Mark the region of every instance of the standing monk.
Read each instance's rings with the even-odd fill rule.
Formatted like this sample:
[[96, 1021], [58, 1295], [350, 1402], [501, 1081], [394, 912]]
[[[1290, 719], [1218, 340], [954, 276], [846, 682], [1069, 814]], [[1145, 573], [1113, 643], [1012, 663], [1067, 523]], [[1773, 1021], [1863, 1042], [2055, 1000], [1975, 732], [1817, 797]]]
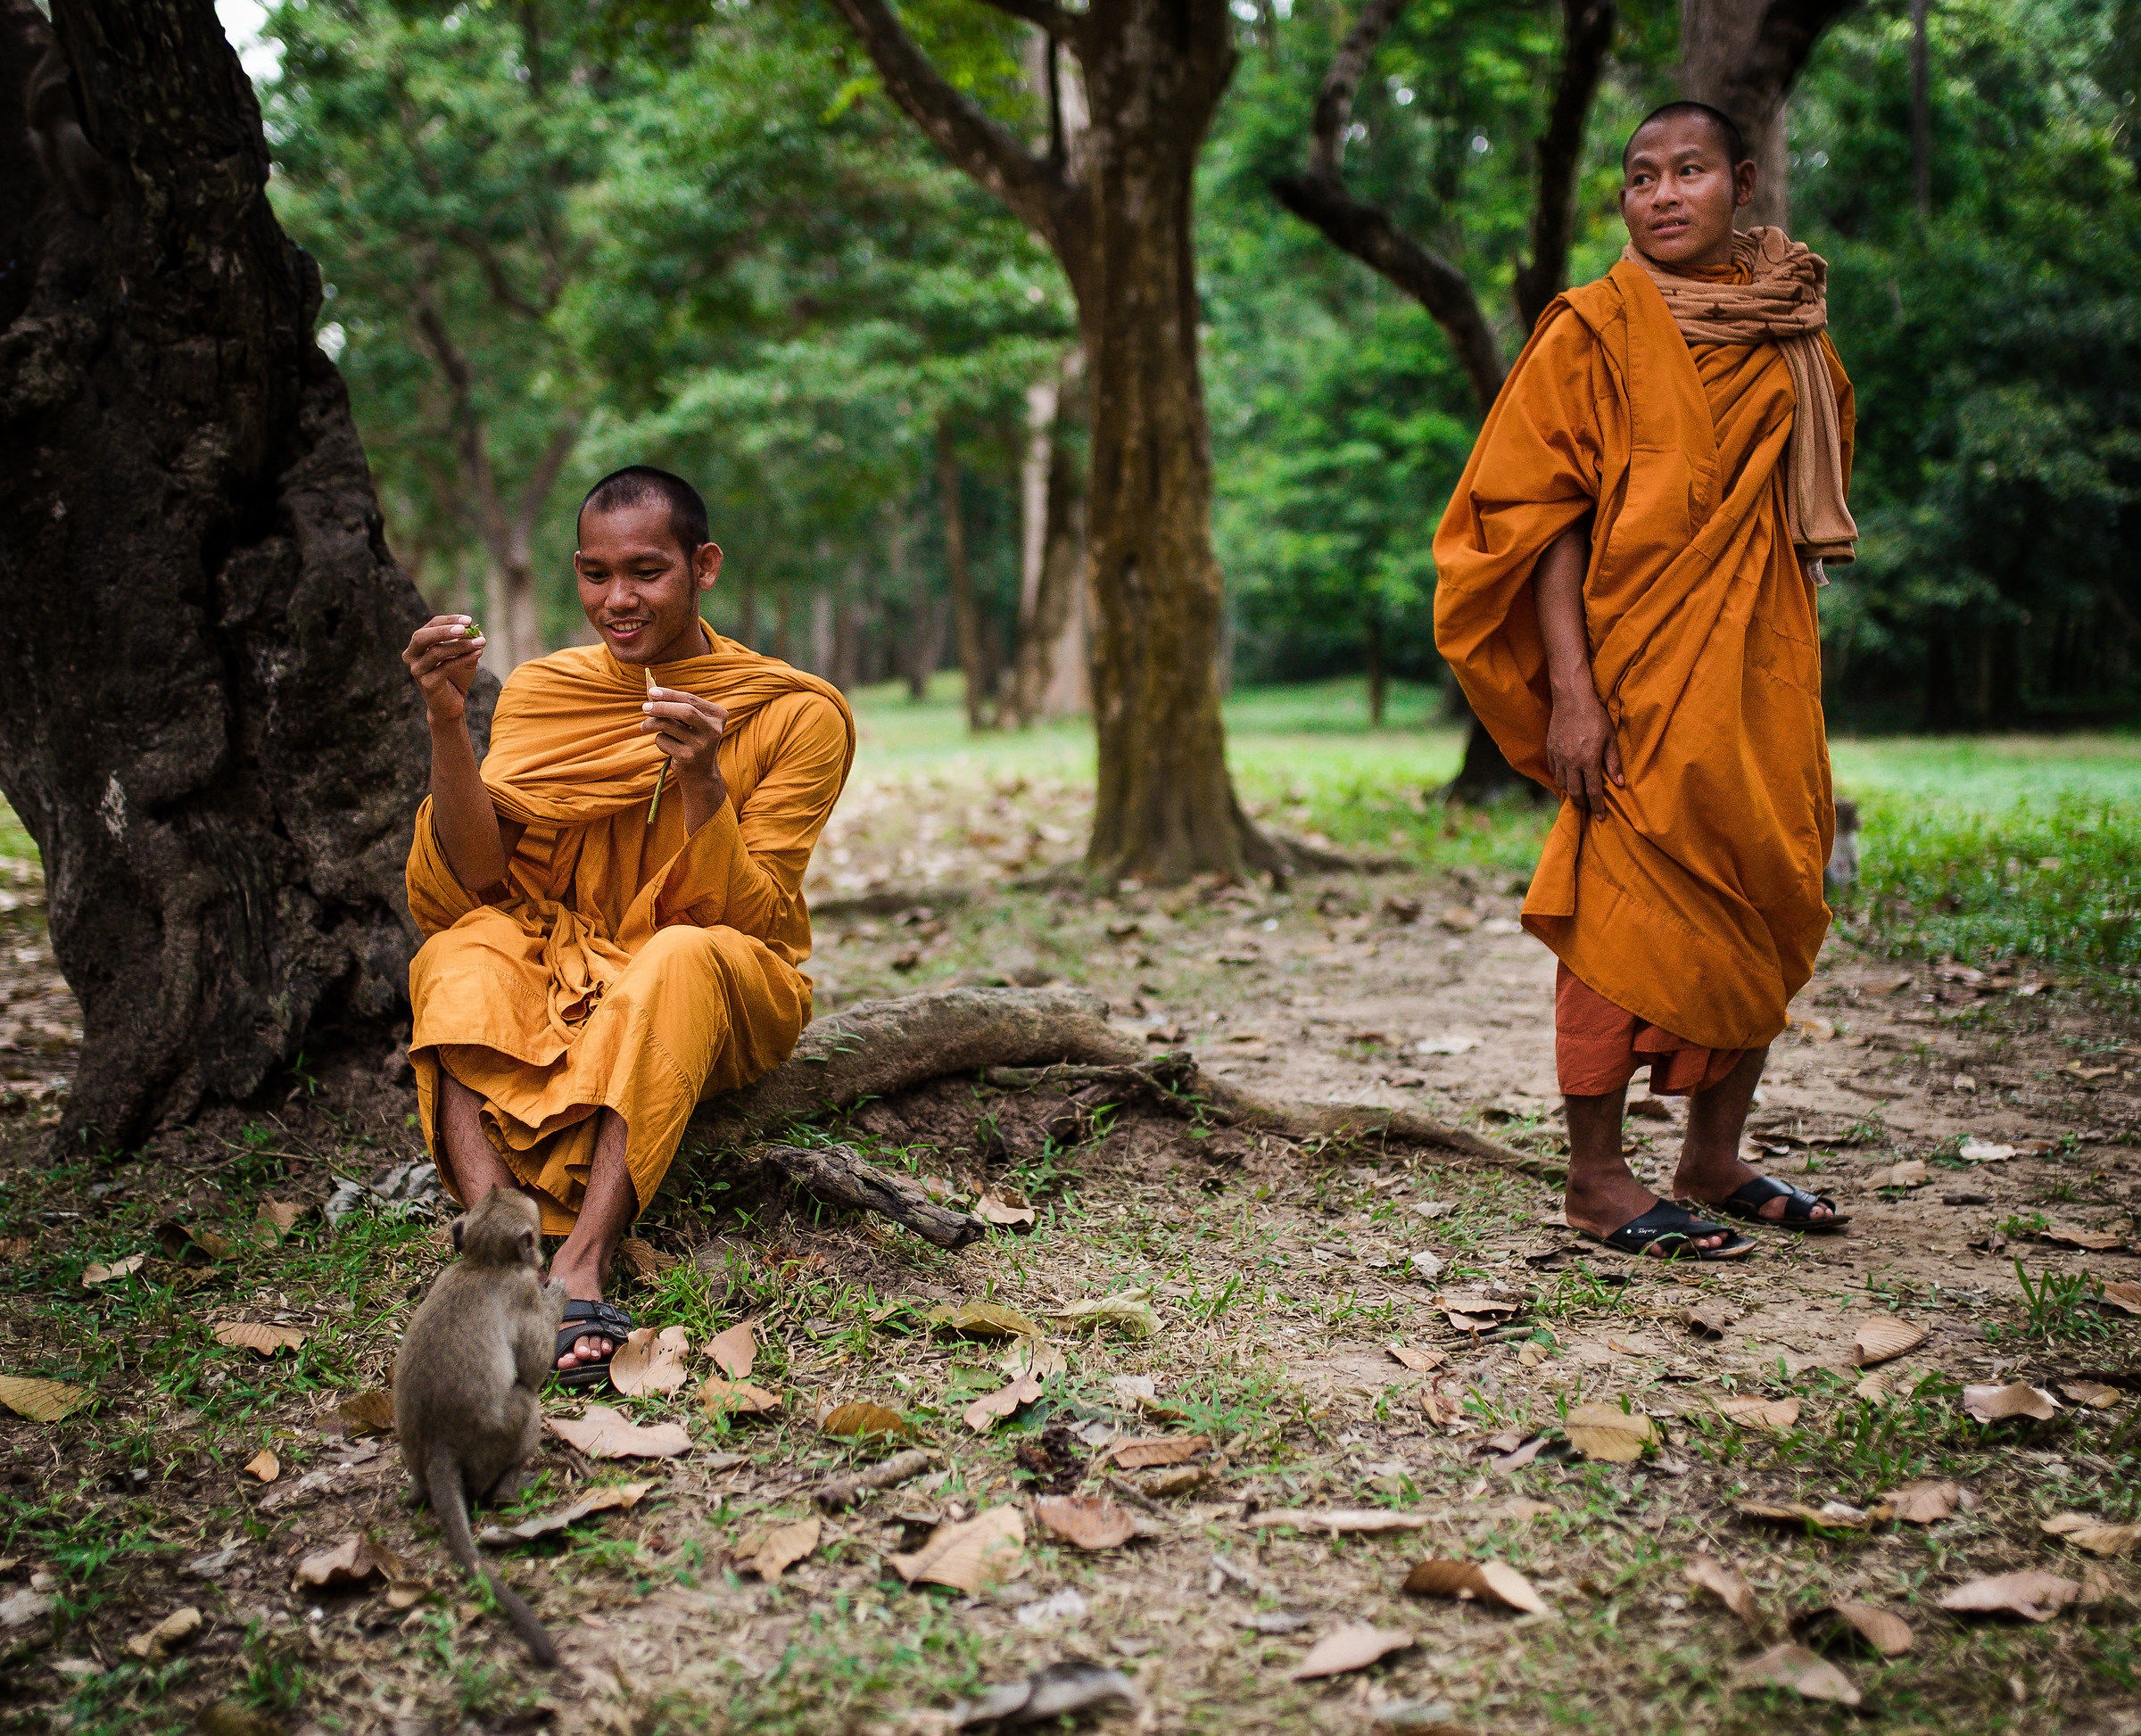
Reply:
[[1706, 1213], [1799, 1231], [1840, 1228], [1832, 1203], [1760, 1174], [1740, 1156], [1740, 1134], [1766, 1056], [1829, 926], [1822, 884], [1835, 820], [1822, 710], [1815, 591], [1824, 560], [1850, 560], [1856, 531], [1845, 504], [1853, 428], [1851, 388], [1826, 332], [1825, 263], [1775, 229], [1733, 230], [1757, 173], [1732, 120], [1707, 105], [1675, 102], [1647, 117], [1627, 143], [1620, 201], [1631, 243], [1607, 277], [1561, 296], [1546, 311], [1494, 404], [1436, 535], [1436, 639], [1476, 712], [1517, 767], [1565, 797], [1522, 912], [1525, 925], [1557, 953], [1556, 1054], [1572, 1146], [1565, 1216], [1584, 1236], [1624, 1253], [1735, 1258], [1753, 1252], [1748, 1238], [1641, 1186], [1620, 1155], [1624, 1092], [1638, 1067], [1650, 1066], [1652, 1091], [1690, 1095], [1674, 1195]]
[[601, 641], [521, 665], [504, 685], [480, 771], [463, 715], [484, 641], [466, 616], [437, 616], [415, 632], [404, 657], [426, 699], [433, 740], [430, 796], [419, 809], [407, 878], [411, 911], [427, 938], [411, 964], [412, 1061], [425, 1137], [450, 1192], [470, 1206], [495, 1186], [517, 1186], [536, 1199], [547, 1233], [566, 1236], [550, 1268], [570, 1294], [557, 1364], [567, 1385], [599, 1382], [633, 1322], [603, 1297], [614, 1247], [663, 1178], [700, 1095], [744, 1085], [786, 1060], [811, 1014], [810, 926], [800, 888], [808, 858], [852, 765], [856, 735], [847, 706], [830, 684], [715, 635], [698, 614], [722, 562], [699, 492], [668, 472], [632, 466], [599, 482], [581, 507], [575, 564], [581, 605]]

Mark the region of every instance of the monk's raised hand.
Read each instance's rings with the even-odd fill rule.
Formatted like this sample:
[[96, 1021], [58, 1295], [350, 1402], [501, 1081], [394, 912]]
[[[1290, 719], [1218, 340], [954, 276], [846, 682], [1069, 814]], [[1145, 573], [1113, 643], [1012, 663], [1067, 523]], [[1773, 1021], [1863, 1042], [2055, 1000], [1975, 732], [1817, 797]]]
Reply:
[[1550, 720], [1546, 747], [1550, 773], [1555, 787], [1585, 814], [1604, 811], [1607, 785], [1625, 786], [1621, 760], [1609, 715], [1594, 696], [1587, 701], [1578, 699], [1556, 700]]
[[686, 782], [696, 782], [718, 793], [724, 792], [717, 754], [728, 718], [727, 708], [683, 690], [651, 688], [643, 707], [642, 732], [653, 732], [664, 752], [670, 756], [675, 776]]
[[465, 714], [465, 699], [477, 672], [485, 640], [470, 617], [459, 615], [435, 616], [417, 629], [401, 656], [423, 695], [428, 713], [436, 720], [459, 720]]

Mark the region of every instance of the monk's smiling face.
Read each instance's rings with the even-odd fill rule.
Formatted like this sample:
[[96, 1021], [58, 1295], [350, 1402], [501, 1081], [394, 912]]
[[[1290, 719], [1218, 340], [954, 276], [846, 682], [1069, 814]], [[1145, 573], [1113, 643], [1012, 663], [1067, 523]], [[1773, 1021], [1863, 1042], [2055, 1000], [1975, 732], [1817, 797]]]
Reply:
[[1720, 126], [1701, 112], [1674, 112], [1655, 117], [1638, 128], [1626, 148], [1620, 207], [1633, 247], [1647, 258], [1670, 269], [1694, 273], [1730, 264], [1734, 211], [1752, 196], [1757, 169], [1752, 159], [1734, 164]]
[[589, 509], [582, 515], [575, 565], [580, 599], [585, 616], [619, 662], [640, 665], [659, 664], [706, 654], [707, 645], [699, 625], [699, 598], [715, 584], [723, 551], [710, 541], [690, 552], [682, 548], [666, 502], [652, 499], [606, 511]]

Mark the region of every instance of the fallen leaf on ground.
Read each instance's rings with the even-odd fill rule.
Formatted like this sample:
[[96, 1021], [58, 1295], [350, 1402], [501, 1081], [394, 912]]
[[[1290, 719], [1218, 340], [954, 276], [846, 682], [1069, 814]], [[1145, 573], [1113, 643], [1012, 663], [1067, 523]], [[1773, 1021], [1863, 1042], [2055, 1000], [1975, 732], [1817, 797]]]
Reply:
[[1710, 1303], [1687, 1309], [1683, 1316], [1685, 1325], [1699, 1336], [1715, 1339], [1723, 1339], [1738, 1317], [1737, 1311], [1722, 1303]]
[[302, 1203], [269, 1199], [262, 1202], [256, 1213], [254, 1226], [263, 1240], [278, 1242], [287, 1236], [310, 1208]]
[[753, 1573], [768, 1583], [777, 1580], [787, 1568], [815, 1550], [823, 1533], [822, 1521], [815, 1516], [779, 1526], [753, 1528], [730, 1552], [730, 1560], [742, 1571]]
[[723, 1375], [739, 1381], [748, 1378], [754, 1368], [756, 1348], [756, 1319], [740, 1321], [717, 1335], [707, 1346], [707, 1353]]
[[649, 1327], [634, 1327], [612, 1356], [609, 1371], [610, 1385], [624, 1396], [673, 1393], [682, 1387], [690, 1377], [685, 1362], [690, 1345], [687, 1329], [679, 1324], [657, 1330]]
[[0, 1376], [0, 1404], [20, 1416], [37, 1423], [60, 1421], [87, 1401], [91, 1394], [89, 1389], [45, 1379]]
[[1414, 1045], [1414, 1053], [1424, 1055], [1459, 1055], [1479, 1046], [1480, 1040], [1476, 1036], [1452, 1033], [1421, 1039]]
[[[190, 1253], [196, 1253], [209, 1261], [227, 1259], [236, 1245], [229, 1238], [203, 1228], [183, 1225], [171, 1219], [156, 1226], [152, 1234], [167, 1258], [182, 1261]], [[200, 1264], [196, 1259], [187, 1263]]]
[[2058, 1406], [2050, 1394], [2026, 1383], [2017, 1382], [2002, 1386], [1987, 1385], [1963, 1387], [1963, 1404], [1967, 1415], [1980, 1422], [1988, 1423], [2021, 1418], [2046, 1421], [2057, 1414]]
[[1712, 1594], [1757, 1638], [1768, 1627], [1750, 1583], [1735, 1569], [1707, 1554], [1698, 1553], [1689, 1563], [1684, 1571], [1688, 1582]]
[[824, 1434], [855, 1439], [882, 1437], [913, 1438], [919, 1433], [912, 1423], [898, 1411], [871, 1401], [852, 1401], [822, 1409], [816, 1424]]
[[1925, 1327], [1889, 1316], [1872, 1316], [1860, 1322], [1855, 1333], [1854, 1352], [1856, 1366], [1870, 1367], [1891, 1360], [1917, 1348], [1926, 1341], [1928, 1335]]
[[1565, 1431], [1572, 1446], [1589, 1459], [1608, 1462], [1634, 1462], [1658, 1438], [1654, 1423], [1642, 1413], [1625, 1411], [1616, 1403], [1588, 1403], [1571, 1409], [1564, 1422]]
[[1422, 1528], [1430, 1522], [1426, 1515], [1386, 1509], [1269, 1509], [1249, 1517], [1244, 1523], [1252, 1527], [1285, 1525], [1304, 1530], [1368, 1533]]
[[1909, 1649], [1914, 1641], [1914, 1632], [1905, 1619], [1880, 1607], [1858, 1601], [1842, 1600], [1800, 1612], [1791, 1619], [1793, 1633], [1823, 1644], [1848, 1635], [1884, 1657], [1895, 1657]]
[[1521, 1310], [1523, 1303], [1515, 1300], [1484, 1295], [1477, 1293], [1447, 1292], [1436, 1295], [1435, 1305], [1442, 1310], [1452, 1327], [1460, 1331], [1473, 1333], [1488, 1330], [1511, 1320]]
[[2059, 1390], [2061, 1394], [2076, 1403], [2099, 1409], [2112, 1409], [2122, 1401], [2124, 1393], [2118, 1388], [2093, 1381], [2078, 1381], [2061, 1384]]
[[620, 1240], [616, 1250], [617, 1259], [634, 1278], [644, 1280], [657, 1277], [665, 1270], [679, 1262], [679, 1256], [657, 1250], [641, 1237], [626, 1237]]
[[152, 1627], [128, 1641], [128, 1649], [139, 1658], [160, 1657], [195, 1637], [206, 1624], [205, 1618], [197, 1608], [187, 1606], [176, 1610]]
[[1489, 1460], [1495, 1470], [1504, 1474], [1521, 1468], [1533, 1460], [1548, 1443], [1546, 1434], [1533, 1435], [1507, 1451], [1493, 1453]]
[[[1068, 1372], [1068, 1361], [1061, 1350], [1041, 1339], [1018, 1339], [997, 1364], [1008, 1376], [1030, 1374], [1042, 1380]], [[1163, 1418], [1175, 1418], [1178, 1414], [1156, 1401], [1155, 1394], [1135, 1400], [1138, 1406]], [[1117, 1376], [1118, 1381], [1131, 1377]]]
[[1422, 1350], [1394, 1343], [1385, 1345], [1386, 1353], [1402, 1366], [1415, 1372], [1428, 1372], [1447, 1363], [1449, 1358], [1445, 1352]]
[[1868, 1402], [1879, 1402], [1886, 1401], [1890, 1395], [1889, 1376], [1879, 1374], [1868, 1374], [1854, 1386], [1854, 1396]]
[[1035, 1503], [1035, 1517], [1045, 1530], [1082, 1550], [1099, 1550], [1118, 1547], [1137, 1533], [1137, 1521], [1128, 1510], [1108, 1498], [1096, 1496], [1044, 1497]]
[[1091, 1300], [1076, 1302], [1053, 1312], [1053, 1318], [1078, 1326], [1096, 1326], [1119, 1330], [1127, 1336], [1142, 1339], [1158, 1335], [1161, 1326], [1151, 1302], [1152, 1290], [1148, 1285]]
[[371, 1579], [402, 1580], [411, 1577], [406, 1564], [396, 1553], [368, 1537], [351, 1536], [333, 1548], [305, 1557], [296, 1568], [297, 1583], [315, 1587], [361, 1583]]
[[1410, 1593], [1496, 1603], [1528, 1614], [1546, 1613], [1548, 1605], [1523, 1574], [1498, 1559], [1476, 1562], [1439, 1558], [1418, 1562], [1409, 1572], [1401, 1589]]
[[547, 1418], [546, 1422], [550, 1431], [591, 1459], [641, 1458], [666, 1458], [690, 1451], [692, 1439], [680, 1424], [637, 1425], [611, 1407], [591, 1404], [582, 1418]]
[[392, 1393], [383, 1389], [357, 1393], [339, 1401], [335, 1407], [335, 1414], [347, 1435], [359, 1438], [369, 1435], [393, 1434], [396, 1429]]
[[1834, 1702], [1856, 1707], [1862, 1699], [1858, 1689], [1834, 1666], [1802, 1646], [1785, 1642], [1735, 1666], [1731, 1674], [1735, 1686], [1765, 1686], [1785, 1688], [1806, 1699]]
[[1716, 1402], [1718, 1412], [1742, 1426], [1774, 1433], [1786, 1433], [1796, 1426], [1800, 1411], [1800, 1401], [1796, 1397], [1770, 1401], [1751, 1397], [1720, 1398]]
[[1030, 1371], [1015, 1377], [998, 1391], [974, 1401], [964, 1411], [963, 1419], [968, 1427], [977, 1433], [987, 1433], [998, 1421], [1008, 1418], [1022, 1406], [1038, 1400], [1044, 1392], [1041, 1379]]
[[745, 1381], [730, 1381], [718, 1375], [708, 1376], [700, 1388], [699, 1402], [702, 1411], [711, 1418], [732, 1415], [769, 1414], [781, 1409], [781, 1399], [766, 1388]]
[[582, 1519], [599, 1512], [632, 1508], [656, 1484], [651, 1481], [601, 1485], [567, 1506], [520, 1522], [510, 1526], [488, 1525], [477, 1537], [478, 1543], [498, 1548], [516, 1542], [533, 1541], [565, 1529]]
[[1998, 1143], [1988, 1140], [1968, 1139], [1962, 1143], [1958, 1153], [1962, 1161], [1972, 1163], [2000, 1162], [2012, 1158], [2016, 1154], [2016, 1147], [2011, 1144]]
[[2129, 1240], [2124, 1235], [2068, 1223], [2053, 1223], [2039, 1233], [2039, 1239], [2046, 1243], [2095, 1252], [2106, 1252], [2124, 1247]]
[[1180, 1464], [1208, 1450], [1211, 1443], [1207, 1435], [1196, 1434], [1128, 1438], [1116, 1443], [1100, 1456], [1104, 1460], [1111, 1459], [1124, 1469], [1138, 1469]]
[[85, 1268], [80, 1279], [81, 1287], [91, 1288], [137, 1271], [146, 1261], [148, 1256], [145, 1252], [135, 1254], [112, 1263], [91, 1263]]
[[2062, 1536], [2079, 1547], [2104, 1558], [2130, 1553], [2141, 1540], [2141, 1524], [2119, 1525], [2071, 1512], [2061, 1514], [2041, 1522], [2040, 1528], [2047, 1533]]
[[227, 1347], [247, 1349], [263, 1358], [269, 1358], [285, 1350], [293, 1350], [304, 1344], [307, 1335], [300, 1329], [250, 1321], [234, 1321], [217, 1326], [211, 1333], [215, 1341]]
[[1044, 1723], [1114, 1701], [1136, 1706], [1139, 1699], [1135, 1685], [1122, 1672], [1082, 1659], [1069, 1658], [1052, 1665], [1020, 1681], [991, 1686], [979, 1699], [955, 1707], [949, 1714], [950, 1729], [958, 1730], [990, 1724], [1000, 1727]]
[[280, 1468], [279, 1460], [272, 1451], [262, 1448], [242, 1467], [244, 1474], [252, 1476], [263, 1484], [273, 1483], [279, 1475]]
[[1975, 1506], [1975, 1501], [1959, 1483], [1945, 1480], [1920, 1480], [1910, 1484], [1881, 1498], [1897, 1521], [1923, 1525], [1933, 1525], [1952, 1517], [1958, 1508]]
[[988, 1223], [999, 1227], [1013, 1227], [1030, 1226], [1037, 1223], [1037, 1213], [1032, 1206], [1014, 1204], [985, 1191], [980, 1196], [975, 1208], [975, 1214]]
[[1008, 1577], [1024, 1561], [1025, 1520], [1017, 1508], [1007, 1504], [990, 1508], [963, 1523], [940, 1525], [920, 1549], [909, 1554], [891, 1554], [888, 1559], [907, 1583], [935, 1583], [975, 1594], [992, 1580]]
[[988, 1302], [968, 1302], [956, 1305], [939, 1304], [929, 1310], [925, 1318], [942, 1329], [964, 1335], [988, 1337], [1039, 1336], [1041, 1329], [1037, 1323], [1010, 1309]]
[[1354, 1624], [1338, 1628], [1318, 1641], [1293, 1674], [1294, 1680], [1310, 1680], [1351, 1672], [1374, 1664], [1390, 1653], [1414, 1645], [1414, 1636], [1408, 1631], [1380, 1629], [1366, 1624]]
[[1914, 1159], [1897, 1162], [1869, 1177], [1866, 1185], [1875, 1189], [1915, 1187], [1927, 1182], [1930, 1176], [1924, 1161]]
[[1774, 1503], [1744, 1500], [1734, 1503], [1735, 1509], [1747, 1517], [1771, 1523], [1789, 1525], [1810, 1525], [1831, 1530], [1865, 1531], [1891, 1517], [1885, 1504], [1865, 1510], [1840, 1501], [1830, 1501], [1817, 1508], [1802, 1503]]
[[2035, 1569], [1974, 1580], [1944, 1593], [1938, 1601], [1941, 1608], [1958, 1613], [2010, 1613], [2038, 1623], [2049, 1621], [2082, 1590], [2078, 1582]]
[[2141, 1314], [2141, 1283], [2120, 1280], [2100, 1280], [2101, 1288], [2100, 1302], [2120, 1311], [2129, 1314]]

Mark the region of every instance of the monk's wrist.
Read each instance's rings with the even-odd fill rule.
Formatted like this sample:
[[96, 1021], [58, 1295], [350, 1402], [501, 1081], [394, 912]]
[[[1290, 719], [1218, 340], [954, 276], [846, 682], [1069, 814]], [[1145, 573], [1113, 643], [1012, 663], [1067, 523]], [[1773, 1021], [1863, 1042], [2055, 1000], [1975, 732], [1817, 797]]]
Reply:
[[1602, 708], [1590, 672], [1587, 668], [1566, 676], [1550, 675], [1550, 692], [1555, 707], [1588, 706]]

